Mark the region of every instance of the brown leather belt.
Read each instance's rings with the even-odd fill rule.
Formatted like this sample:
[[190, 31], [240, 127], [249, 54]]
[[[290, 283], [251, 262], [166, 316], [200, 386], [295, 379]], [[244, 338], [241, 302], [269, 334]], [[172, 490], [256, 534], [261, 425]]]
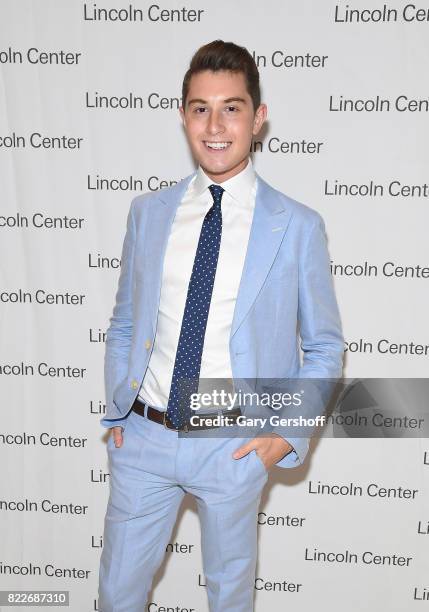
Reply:
[[198, 414], [192, 415], [195, 421], [197, 417], [197, 424], [193, 424], [189, 423], [180, 428], [174, 426], [166, 415], [166, 411], [160, 411], [151, 406], [142, 402], [136, 398], [132, 406], [132, 410], [144, 418], [145, 414], [145, 406], [147, 406], [147, 410], [146, 414], [147, 418], [155, 422], [163, 425], [168, 429], [187, 432], [186, 431], [208, 429], [218, 427], [214, 425], [204, 425], [204, 419], [212, 419], [219, 416], [223, 416], [228, 419], [228, 424], [232, 424], [236, 421], [237, 417], [242, 415], [240, 408], [224, 411], [222, 414], [217, 412], [213, 413]]

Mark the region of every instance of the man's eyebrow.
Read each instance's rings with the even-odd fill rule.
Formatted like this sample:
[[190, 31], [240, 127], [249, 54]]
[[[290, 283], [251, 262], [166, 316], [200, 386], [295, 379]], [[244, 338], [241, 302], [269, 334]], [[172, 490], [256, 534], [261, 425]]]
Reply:
[[236, 101], [241, 102], [245, 104], [246, 104], [246, 100], [240, 97], [232, 97], [224, 100], [224, 103], [227, 103]]
[[[241, 102], [246, 105], [246, 100], [243, 98], [238, 96], [234, 96], [223, 100], [223, 103], [237, 102]], [[209, 103], [205, 99], [195, 98], [188, 101], [188, 105], [190, 105], [194, 103], [205, 104]]]
[[188, 105], [190, 105], [194, 103], [199, 103], [203, 104], [208, 103], [205, 100], [197, 98], [195, 98], [193, 99], [188, 101]]

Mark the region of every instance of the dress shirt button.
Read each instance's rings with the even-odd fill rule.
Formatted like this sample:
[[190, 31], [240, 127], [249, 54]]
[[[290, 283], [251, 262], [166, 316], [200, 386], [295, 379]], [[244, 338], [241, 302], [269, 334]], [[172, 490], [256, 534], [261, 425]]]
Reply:
[[134, 380], [131, 383], [131, 388], [133, 389], [137, 389], [138, 387], [138, 381]]
[[150, 349], [151, 345], [151, 341], [149, 339], [145, 341], [145, 347], [146, 349]]

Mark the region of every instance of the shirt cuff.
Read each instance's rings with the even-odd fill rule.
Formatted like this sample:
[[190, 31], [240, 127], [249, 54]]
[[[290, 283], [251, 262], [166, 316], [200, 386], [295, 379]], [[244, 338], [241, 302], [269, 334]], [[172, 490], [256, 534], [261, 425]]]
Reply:
[[109, 428], [117, 426], [121, 426], [123, 432], [125, 430], [127, 419], [127, 417], [123, 418], [115, 419], [109, 419], [104, 417], [100, 420], [100, 424], [104, 427]]
[[[291, 451], [279, 461], [275, 465], [282, 468], [290, 468], [297, 467], [303, 464], [306, 456], [308, 452], [309, 444], [309, 439], [304, 437], [300, 438], [288, 438], [281, 436], [286, 441], [293, 447], [293, 450]], [[277, 433], [274, 429], [274, 433]]]

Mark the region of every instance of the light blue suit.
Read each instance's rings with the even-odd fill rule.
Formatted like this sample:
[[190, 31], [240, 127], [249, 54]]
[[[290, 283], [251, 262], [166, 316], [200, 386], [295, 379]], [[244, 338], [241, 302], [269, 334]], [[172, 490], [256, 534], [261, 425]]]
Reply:
[[[254, 565], [256, 561], [256, 512], [267, 473], [262, 461], [254, 451], [239, 460], [231, 459], [231, 452], [240, 445], [240, 439], [182, 439], [178, 434], [130, 411], [146, 371], [155, 336], [164, 255], [175, 212], [195, 172], [173, 187], [138, 196], [131, 202], [121, 260], [121, 269], [115, 307], [106, 336], [105, 368], [106, 414], [100, 423], [106, 427], [121, 425], [125, 428], [123, 447], [116, 449], [110, 439], [108, 449], [111, 466], [111, 494], [107, 511], [103, 552], [100, 570], [100, 599], [103, 603], [102, 612], [141, 611], [155, 571], [162, 559], [182, 496], [187, 489], [196, 496], [203, 529], [203, 558], [211, 612], [249, 612], [252, 608]], [[324, 223], [319, 213], [277, 191], [257, 175], [257, 188], [254, 213], [246, 256], [231, 327], [229, 347], [233, 380], [252, 379], [326, 378], [335, 379], [341, 376], [344, 345], [339, 314], [332, 281]], [[285, 436], [295, 449], [276, 464], [286, 468], [302, 464], [308, 451], [309, 438]], [[232, 560], [237, 549], [244, 550], [241, 571], [233, 580], [233, 562], [228, 566], [229, 552]], [[150, 539], [149, 549], [159, 538], [159, 545], [150, 557], [142, 536], [135, 548], [139, 533]], [[140, 579], [133, 577], [131, 560], [137, 561]], [[205, 457], [204, 465], [196, 473], [195, 458]], [[218, 515], [210, 514], [214, 494]], [[303, 352], [302, 366], [299, 357], [300, 339]], [[164, 499], [155, 500], [162, 489]], [[159, 516], [159, 522], [153, 523], [153, 516]], [[141, 577], [144, 566], [146, 583]], [[125, 558], [130, 565], [120, 565]], [[186, 465], [186, 457], [194, 463]], [[143, 470], [138, 475], [136, 465]], [[226, 532], [220, 538], [219, 529]]]

